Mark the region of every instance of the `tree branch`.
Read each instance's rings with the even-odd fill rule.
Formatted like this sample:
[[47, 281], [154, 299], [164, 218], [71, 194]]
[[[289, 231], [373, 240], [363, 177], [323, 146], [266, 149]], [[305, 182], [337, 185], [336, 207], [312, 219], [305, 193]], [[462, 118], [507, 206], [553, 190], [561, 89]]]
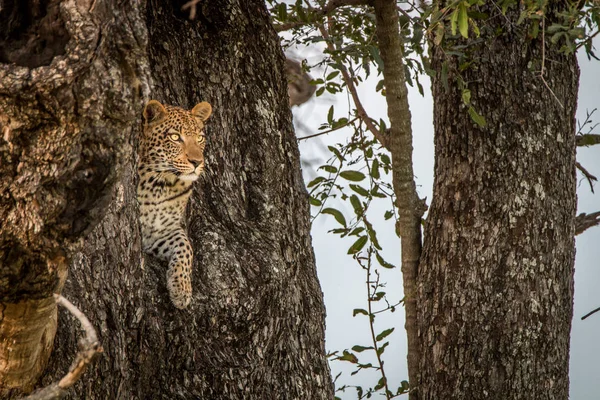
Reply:
[[23, 399], [24, 400], [40, 400], [59, 399], [63, 397], [67, 394], [67, 389], [73, 385], [78, 380], [85, 370], [88, 364], [90, 364], [97, 355], [103, 351], [102, 347], [98, 341], [96, 332], [89, 320], [81, 311], [66, 299], [58, 294], [54, 294], [57, 303], [64, 307], [79, 320], [86, 334], [86, 336], [79, 341], [80, 349], [68, 373], [58, 382], [56, 382], [42, 389]]
[[586, 230], [590, 228], [595, 226], [600, 225], [600, 211], [589, 214], [582, 213], [577, 216], [575, 222], [575, 235], [578, 235], [582, 233]]
[[[389, 145], [388, 141], [383, 133], [379, 131], [372, 121], [372, 120], [368, 115], [361, 102], [352, 78], [347, 68], [343, 63], [339, 63], [339, 67], [342, 74], [342, 78], [346, 85], [353, 99], [356, 109], [357, 115], [366, 126], [367, 128], [373, 135], [385, 148], [389, 149], [388, 145]], [[327, 29], [322, 24], [317, 27], [325, 40], [328, 49], [332, 54], [336, 51], [330, 39]]]
[[[306, 25], [313, 24], [319, 19], [328, 15], [338, 8], [346, 6], [354, 6], [369, 5], [373, 2], [370, 0], [330, 0], [323, 8], [319, 9], [311, 8], [311, 14], [309, 20], [305, 21], [292, 21], [284, 24], [274, 25], [275, 30], [279, 32]], [[195, 2], [200, 0], [191, 0]]]
[[401, 252], [403, 281], [405, 301], [405, 328], [407, 332], [408, 348], [408, 366], [410, 390], [409, 395], [410, 400], [418, 398], [417, 390], [419, 373], [420, 347], [418, 340], [417, 311], [417, 276], [422, 247], [421, 222], [425, 207], [424, 203], [418, 196], [414, 179], [412, 152], [413, 152], [411, 119], [403, 58], [403, 46], [401, 40], [396, 0], [375, 0], [376, 31], [380, 52], [384, 67], [383, 74], [386, 91], [387, 111], [391, 126], [390, 130], [389, 149], [392, 156], [393, 184], [398, 210], [397, 232], [401, 239]]
[[585, 146], [589, 146], [593, 145], [600, 144], [600, 134], [584, 134], [580, 135], [576, 135], [576, 144], [578, 147]]
[[576, 162], [576, 167], [584, 176], [587, 180], [590, 186], [591, 192], [594, 193], [594, 189], [593, 184], [594, 181], [597, 181], [597, 178], [586, 170], [579, 162]]
[[597, 308], [593, 310], [587, 314], [582, 317], [581, 320], [584, 320], [595, 313], [599, 311], [600, 311], [600, 307], [598, 308]]

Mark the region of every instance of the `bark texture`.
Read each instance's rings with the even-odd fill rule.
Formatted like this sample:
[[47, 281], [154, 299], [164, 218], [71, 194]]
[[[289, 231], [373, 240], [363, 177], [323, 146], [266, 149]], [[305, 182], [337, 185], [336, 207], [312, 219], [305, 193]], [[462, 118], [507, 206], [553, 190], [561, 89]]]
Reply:
[[[472, 106], [487, 119], [487, 126], [480, 128], [469, 117], [456, 81], [456, 72], [461, 62], [438, 47], [433, 48], [432, 65], [438, 73], [433, 83], [436, 163], [433, 199], [426, 227], [423, 253], [419, 274], [419, 328], [421, 355], [419, 387], [419, 399], [568, 399], [569, 338], [572, 314], [576, 192], [575, 157], [575, 113], [579, 71], [575, 57], [558, 54], [557, 47], [546, 42], [545, 79], [564, 107], [559, 104], [541, 79], [543, 35], [533, 40], [525, 38], [527, 32], [516, 26], [519, 11], [511, 11], [506, 16], [487, 20], [482, 30], [483, 42], [462, 48], [475, 63], [461, 73], [470, 90]], [[442, 71], [445, 62], [448, 72], [446, 89]], [[553, 23], [554, 13], [547, 14], [546, 27]], [[556, 10], [562, 2], [549, 5]], [[494, 13], [484, 7], [480, 11]]]
[[[97, 329], [105, 353], [75, 387], [72, 398], [101, 399], [263, 399], [267, 398], [322, 399], [334, 397], [324, 349], [324, 309], [310, 240], [308, 200], [299, 169], [299, 157], [289, 111], [284, 72], [284, 57], [262, 1], [199, 2], [195, 21], [188, 20], [188, 14], [179, 10], [185, 2], [149, 1], [146, 7], [96, 0], [90, 13], [103, 34], [94, 51], [92, 64], [115, 63], [123, 75], [140, 69], [133, 80], [117, 75], [118, 84], [108, 85], [101, 75], [87, 84], [96, 101], [112, 101], [130, 111], [126, 118], [120, 113], [102, 115], [113, 124], [122, 123], [122, 129], [104, 130], [105, 140], [112, 145], [106, 151], [122, 163], [112, 171], [115, 178], [105, 189], [106, 204], [99, 208], [100, 222], [83, 240], [75, 241], [82, 251], [64, 251], [71, 263], [63, 294], [85, 313]], [[194, 298], [190, 307], [183, 311], [175, 309], [168, 298], [165, 279], [166, 266], [155, 259], [142, 257], [135, 191], [135, 137], [139, 132], [142, 103], [149, 98], [188, 108], [203, 99], [211, 103], [214, 110], [207, 129], [206, 173], [196, 186], [190, 203], [188, 226], [195, 253], [193, 280]], [[73, 356], [79, 335], [75, 321], [60, 312], [54, 352], [41, 385], [61, 377]], [[127, 96], [133, 87], [143, 95], [137, 100]], [[84, 102], [90, 95], [74, 93], [77, 101]], [[76, 126], [98, 127], [96, 119]], [[119, 42], [123, 36], [132, 40]]]

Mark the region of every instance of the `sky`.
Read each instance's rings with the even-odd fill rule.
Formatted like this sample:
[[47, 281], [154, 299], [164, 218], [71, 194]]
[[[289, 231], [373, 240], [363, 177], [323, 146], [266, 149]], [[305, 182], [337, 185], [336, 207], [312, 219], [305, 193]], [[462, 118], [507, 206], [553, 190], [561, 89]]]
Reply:
[[[366, 307], [365, 273], [346, 253], [353, 240], [345, 240], [326, 232], [336, 226], [332, 216], [321, 216], [313, 222], [312, 234], [318, 273], [324, 296], [327, 313], [326, 324], [326, 351], [339, 351], [357, 345], [369, 346], [370, 337], [369, 325], [365, 316], [352, 316], [352, 309]], [[598, 374], [600, 355], [600, 312], [582, 321], [581, 317], [600, 305], [598, 251], [597, 244], [600, 240], [600, 226], [588, 230], [576, 238], [575, 289], [574, 314], [571, 339], [570, 380], [570, 400], [586, 400], [600, 398], [600, 381]], [[412, 116], [415, 179], [420, 197], [431, 199], [433, 180], [434, 151], [433, 138], [433, 102], [429, 88], [429, 82], [425, 76], [421, 81], [426, 92], [422, 97], [416, 89], [409, 88], [409, 99]], [[376, 319], [376, 331], [394, 327], [395, 331], [389, 337], [390, 344], [383, 356], [387, 378], [393, 392], [407, 378], [406, 345], [403, 310], [401, 306], [395, 313], [380, 314]], [[349, 106], [347, 94], [330, 95], [326, 94], [293, 109], [298, 138], [318, 131], [318, 127], [326, 118], [330, 105], [335, 104], [335, 117], [346, 116]], [[586, 112], [600, 107], [600, 60], [589, 61], [583, 52], [578, 55], [581, 71], [577, 118], [579, 122], [585, 120]], [[307, 183], [316, 176], [316, 168], [330, 156], [326, 146], [347, 141], [351, 131], [342, 129], [320, 137], [299, 142], [304, 176]], [[383, 211], [389, 207], [388, 201], [374, 204], [370, 218], [374, 224], [387, 261], [400, 266], [399, 240], [395, 235], [392, 224], [383, 220]], [[342, 372], [335, 387], [349, 385], [374, 386], [379, 378], [379, 374], [363, 371], [353, 376], [349, 375], [355, 368], [349, 362], [330, 362], [333, 378]], [[387, 120], [385, 98], [374, 90], [378, 78], [373, 76], [358, 88], [364, 106], [371, 118]], [[600, 194], [593, 195], [582, 176], [578, 173], [578, 213], [600, 211]], [[599, 146], [578, 149], [577, 160], [593, 175], [600, 176], [600, 144]], [[386, 282], [391, 302], [402, 299], [402, 283], [400, 269], [382, 270], [382, 280]], [[291, 58], [307, 58], [310, 63], [315, 62], [320, 54], [318, 49], [302, 50], [302, 56], [290, 53]], [[343, 399], [357, 399], [356, 391], [351, 389], [336, 394]], [[370, 356], [360, 353], [360, 362], [375, 362], [375, 356]], [[594, 116], [597, 121], [600, 117], [600, 109]], [[600, 48], [600, 39], [595, 42], [596, 48]], [[346, 215], [352, 215], [352, 210], [346, 209]], [[600, 134], [600, 126], [594, 132]]]

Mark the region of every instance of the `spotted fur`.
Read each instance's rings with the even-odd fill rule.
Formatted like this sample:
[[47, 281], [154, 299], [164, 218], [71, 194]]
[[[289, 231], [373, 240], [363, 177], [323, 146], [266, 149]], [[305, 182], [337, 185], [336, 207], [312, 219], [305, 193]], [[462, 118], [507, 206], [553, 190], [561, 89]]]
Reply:
[[199, 103], [190, 111], [162, 104], [152, 99], [145, 107], [143, 113], [144, 121], [143, 134], [140, 141], [139, 180], [137, 191], [137, 196], [140, 206], [143, 246], [144, 251], [169, 262], [167, 273], [167, 284], [171, 300], [176, 307], [182, 309], [188, 306], [192, 297], [191, 274], [193, 252], [183, 222], [185, 209], [192, 190], [192, 185], [204, 169], [204, 154], [205, 140], [204, 125], [212, 112], [211, 106], [206, 102]]

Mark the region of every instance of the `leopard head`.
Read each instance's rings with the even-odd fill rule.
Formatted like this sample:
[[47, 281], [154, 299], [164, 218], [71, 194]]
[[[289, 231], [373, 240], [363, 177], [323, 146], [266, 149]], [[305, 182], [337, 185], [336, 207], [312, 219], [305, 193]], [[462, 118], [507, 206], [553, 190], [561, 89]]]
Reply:
[[144, 121], [143, 134], [140, 145], [141, 150], [140, 157], [141, 164], [145, 166], [148, 170], [168, 175], [174, 175], [177, 179], [185, 181], [195, 181], [204, 169], [205, 123], [212, 113], [212, 106], [206, 102], [199, 103], [190, 111], [168, 105], [164, 105], [155, 100], [151, 100], [146, 105], [143, 112]]

